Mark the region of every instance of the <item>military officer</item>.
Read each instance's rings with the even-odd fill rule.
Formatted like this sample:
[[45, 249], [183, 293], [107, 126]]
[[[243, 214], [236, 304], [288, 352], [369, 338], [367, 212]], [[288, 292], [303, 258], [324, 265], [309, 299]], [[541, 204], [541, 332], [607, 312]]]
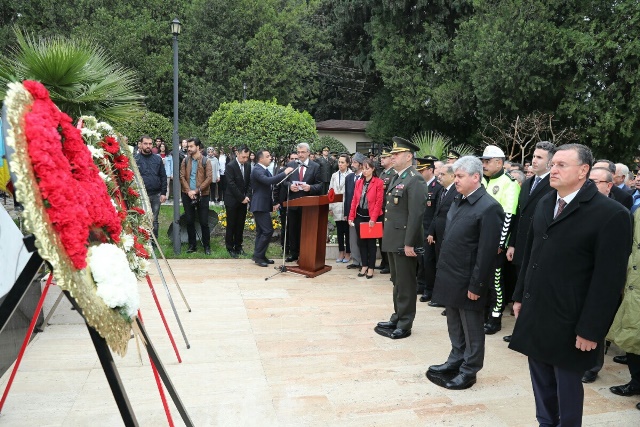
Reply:
[[391, 151], [393, 166], [397, 174], [390, 182], [385, 194], [386, 200], [383, 242], [382, 250], [388, 252], [393, 292], [394, 312], [388, 321], [378, 323], [374, 330], [380, 335], [394, 339], [409, 337], [416, 311], [416, 280], [417, 256], [416, 251], [424, 250], [424, 239], [422, 227], [423, 216], [426, 205], [427, 191], [426, 182], [420, 173], [412, 166], [415, 154], [420, 148], [402, 138], [394, 137]]
[[[383, 182], [383, 189], [386, 195], [389, 184], [396, 174], [396, 170], [392, 167], [391, 148], [389, 147], [383, 147], [382, 153], [380, 155], [380, 160], [379, 160], [382, 170], [379, 172], [379, 176]], [[388, 254], [382, 250], [382, 237], [379, 240], [379, 245], [381, 252], [380, 274], [389, 274], [390, 272], [388, 260]], [[380, 219], [384, 224], [384, 213], [386, 206], [386, 196], [382, 207], [383, 213]]]
[[453, 164], [457, 160], [460, 158], [460, 153], [454, 150], [448, 150], [447, 158], [446, 160], [446, 164]]
[[423, 217], [423, 227], [425, 243], [425, 253], [419, 257], [419, 266], [417, 274], [418, 293], [422, 294], [419, 301], [424, 302], [431, 300], [435, 279], [436, 259], [434, 246], [426, 244], [427, 232], [434, 217], [438, 201], [440, 200], [443, 189], [442, 185], [437, 181], [435, 171], [435, 162], [439, 160], [435, 156], [427, 155], [426, 157], [417, 159], [418, 163], [416, 167], [426, 181], [428, 190], [425, 211]]
[[329, 162], [329, 147], [323, 147], [322, 151], [322, 155], [317, 155], [315, 161], [320, 167], [320, 177], [323, 184], [322, 193], [320, 194], [327, 194], [331, 178], [331, 166]]

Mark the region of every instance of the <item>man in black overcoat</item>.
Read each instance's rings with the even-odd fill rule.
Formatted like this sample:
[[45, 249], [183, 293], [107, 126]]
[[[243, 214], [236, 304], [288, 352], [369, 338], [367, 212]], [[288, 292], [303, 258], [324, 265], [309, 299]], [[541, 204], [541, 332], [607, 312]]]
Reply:
[[627, 263], [631, 249], [631, 219], [628, 210], [617, 202], [602, 195], [588, 178], [593, 158], [590, 150], [581, 144], [567, 144], [557, 148], [551, 163], [550, 184], [555, 190], [543, 197], [538, 204], [527, 239], [521, 271], [513, 298], [516, 323], [509, 347], [528, 356], [529, 366], [536, 405], [536, 416], [540, 425], [580, 426], [582, 418], [584, 393], [581, 380], [584, 372], [596, 364], [597, 354], [596, 347], [603, 342], [617, 308], [621, 290], [625, 282]]
[[446, 228], [438, 261], [433, 299], [445, 305], [448, 331], [451, 343], [451, 351], [445, 364], [430, 366], [427, 375], [429, 380], [448, 389], [459, 390], [471, 387], [476, 381], [476, 374], [483, 367], [485, 341], [484, 324], [484, 311], [489, 288], [492, 284], [495, 258], [500, 242], [504, 213], [502, 206], [489, 194], [481, 184], [483, 169], [480, 160], [471, 156], [466, 156], [457, 160], [453, 165], [456, 188], [460, 194], [456, 197], [448, 212]]

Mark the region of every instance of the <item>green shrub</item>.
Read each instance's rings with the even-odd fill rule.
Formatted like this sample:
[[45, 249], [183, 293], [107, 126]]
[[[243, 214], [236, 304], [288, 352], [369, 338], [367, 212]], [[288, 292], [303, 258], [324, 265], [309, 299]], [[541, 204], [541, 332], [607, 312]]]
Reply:
[[148, 135], [152, 138], [162, 137], [170, 151], [172, 147], [173, 126], [171, 120], [157, 113], [146, 111], [141, 119], [124, 120], [113, 124], [116, 131], [127, 137], [130, 145], [136, 145], [139, 138], [143, 135]]

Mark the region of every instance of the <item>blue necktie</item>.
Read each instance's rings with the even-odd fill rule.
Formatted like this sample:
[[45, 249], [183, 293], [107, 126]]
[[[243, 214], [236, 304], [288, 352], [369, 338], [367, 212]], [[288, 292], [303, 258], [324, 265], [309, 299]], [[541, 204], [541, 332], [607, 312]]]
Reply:
[[640, 199], [640, 192], [639, 194], [637, 190], [636, 192], [637, 193], [633, 195], [633, 204], [631, 208], [631, 214], [635, 214], [634, 213], [640, 206], [640, 204], [636, 204], [637, 200]]

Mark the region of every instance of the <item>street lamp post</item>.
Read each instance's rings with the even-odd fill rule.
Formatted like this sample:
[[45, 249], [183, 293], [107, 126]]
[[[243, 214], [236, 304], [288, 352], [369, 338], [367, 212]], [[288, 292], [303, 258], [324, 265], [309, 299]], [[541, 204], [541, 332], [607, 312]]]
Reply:
[[180, 204], [181, 192], [179, 176], [180, 172], [179, 153], [180, 147], [178, 129], [178, 37], [181, 33], [182, 25], [176, 17], [171, 23], [171, 32], [173, 36], [173, 133], [172, 140], [173, 148], [172, 152], [173, 162], [173, 186], [172, 190], [173, 194], [173, 244], [174, 254], [178, 256], [181, 252], [181, 237], [179, 220], [180, 216]]

